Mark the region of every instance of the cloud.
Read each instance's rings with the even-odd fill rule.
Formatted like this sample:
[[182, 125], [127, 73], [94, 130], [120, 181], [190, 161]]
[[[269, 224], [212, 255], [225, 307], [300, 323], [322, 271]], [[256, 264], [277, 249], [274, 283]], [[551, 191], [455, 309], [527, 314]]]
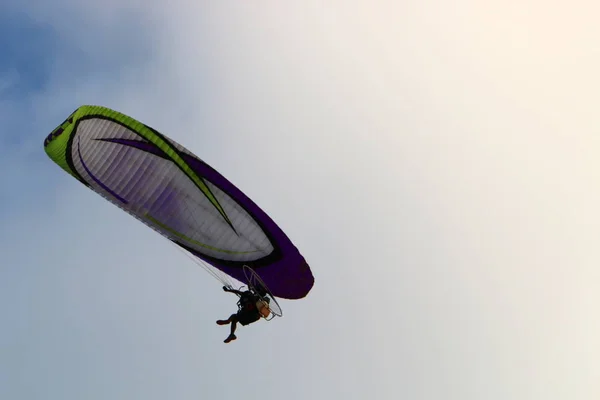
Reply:
[[[593, 375], [599, 329], [590, 318], [597, 304], [597, 178], [598, 139], [594, 112], [597, 56], [588, 40], [598, 31], [589, 15], [570, 5], [569, 12], [527, 1], [518, 7], [496, 4], [363, 3], [209, 3], [127, 1], [95, 3], [31, 1], [2, 3], [6, 33], [2, 48], [17, 51], [0, 62], [5, 77], [16, 71], [20, 79], [2, 92], [0, 147], [2, 221], [0, 313], [9, 329], [0, 332], [0, 393], [2, 398], [131, 398], [233, 397], [258, 386], [262, 398], [398, 398], [588, 398], [598, 387]], [[315, 268], [314, 291], [302, 302], [283, 302], [285, 317], [275, 323], [244, 329], [235, 345], [221, 346], [225, 332], [211, 323], [234, 305], [204, 273], [180, 258], [162, 239], [74, 181], [46, 159], [40, 146], [46, 134], [82, 103], [107, 105], [145, 122], [186, 145], [244, 190], [284, 228]], [[16, 46], [18, 36], [28, 47]]]
[[3, 92], [7, 91], [19, 83], [20, 76], [16, 69], [8, 69], [5, 73], [0, 79], [0, 96]]

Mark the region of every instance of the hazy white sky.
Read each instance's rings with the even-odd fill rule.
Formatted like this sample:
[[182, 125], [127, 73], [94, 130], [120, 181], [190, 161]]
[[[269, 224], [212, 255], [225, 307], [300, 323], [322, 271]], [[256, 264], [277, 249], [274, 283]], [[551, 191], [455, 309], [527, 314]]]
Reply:
[[[207, 399], [243, 397], [261, 399], [593, 400], [600, 396], [600, 249], [599, 126], [596, 109], [600, 99], [599, 6], [594, 2], [407, 1], [261, 2], [219, 2], [108, 0], [104, 2], [9, 0], [0, 5], [0, 195], [2, 223], [0, 229], [0, 399]], [[146, 123], [184, 144], [240, 187], [281, 225], [311, 264], [317, 282], [306, 300], [282, 302], [285, 318], [240, 329], [238, 341], [224, 346], [227, 329], [213, 323], [235, 309], [235, 298], [224, 294], [216, 282], [156, 234], [74, 181], [47, 158], [41, 145], [47, 134], [81, 103], [112, 107]]]

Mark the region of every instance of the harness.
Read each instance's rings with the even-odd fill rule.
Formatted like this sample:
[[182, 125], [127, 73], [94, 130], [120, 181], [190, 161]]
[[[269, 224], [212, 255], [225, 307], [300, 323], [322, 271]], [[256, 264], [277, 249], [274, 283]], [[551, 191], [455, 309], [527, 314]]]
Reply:
[[259, 299], [259, 297], [255, 294], [251, 292], [243, 292], [238, 301], [237, 303], [239, 311], [251, 311], [256, 310], [256, 303]]

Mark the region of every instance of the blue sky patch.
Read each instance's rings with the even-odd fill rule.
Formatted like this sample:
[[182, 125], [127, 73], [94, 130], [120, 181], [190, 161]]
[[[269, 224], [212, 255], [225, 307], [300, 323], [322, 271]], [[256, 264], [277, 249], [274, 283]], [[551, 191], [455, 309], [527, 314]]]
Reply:
[[27, 94], [41, 90], [48, 81], [53, 59], [60, 45], [60, 41], [56, 31], [49, 25], [35, 21], [25, 14], [21, 13], [1, 13], [0, 18], [0, 99], [24, 98]]

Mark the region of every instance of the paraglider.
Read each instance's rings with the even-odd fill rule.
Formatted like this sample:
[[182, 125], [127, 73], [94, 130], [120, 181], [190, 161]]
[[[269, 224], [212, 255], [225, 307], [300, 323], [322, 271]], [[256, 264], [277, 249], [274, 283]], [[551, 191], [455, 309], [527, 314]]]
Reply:
[[229, 289], [233, 289], [229, 277], [249, 286], [248, 290], [264, 305], [261, 316], [266, 319], [281, 315], [281, 309], [274, 298], [301, 299], [309, 293], [314, 283], [312, 272], [304, 258], [283, 231], [270, 217], [239, 189], [214, 169], [177, 142], [152, 128], [128, 116], [105, 107], [85, 105], [78, 108], [59, 126], [50, 133], [44, 142], [44, 150], [54, 162], [80, 182], [169, 240], [222, 282]]
[[243, 269], [247, 279], [248, 285], [248, 289], [244, 290], [235, 290], [228, 286], [223, 287], [224, 291], [236, 294], [239, 298], [237, 303], [238, 307], [238, 311], [225, 320], [218, 320], [217, 325], [230, 325], [231, 327], [229, 336], [223, 342], [228, 343], [237, 338], [235, 334], [238, 322], [244, 326], [249, 325], [259, 320], [261, 317], [268, 321], [277, 316], [282, 316], [282, 312], [280, 307], [273, 295], [269, 292], [267, 286], [254, 271], [249, 266], [244, 266]]
[[237, 339], [235, 334], [237, 323], [239, 323], [245, 326], [253, 323], [259, 320], [262, 316], [266, 318], [270, 313], [268, 306], [269, 300], [268, 296], [264, 301], [257, 294], [250, 290], [246, 290], [242, 291], [229, 288], [224, 285], [223, 290], [227, 292], [233, 293], [239, 296], [238, 307], [238, 311], [225, 320], [218, 320], [217, 325], [231, 325], [231, 330], [229, 335], [224, 342], [228, 343], [233, 340]]

